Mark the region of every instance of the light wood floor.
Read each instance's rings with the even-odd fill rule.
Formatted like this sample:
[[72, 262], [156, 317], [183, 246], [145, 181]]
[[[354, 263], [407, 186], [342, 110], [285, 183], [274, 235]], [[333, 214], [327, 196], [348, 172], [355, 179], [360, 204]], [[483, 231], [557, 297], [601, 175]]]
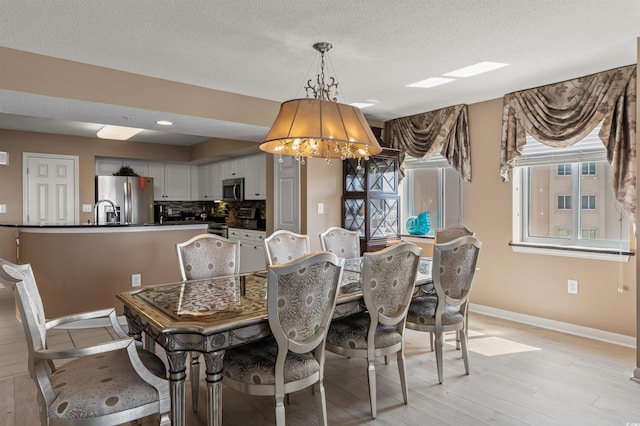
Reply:
[[[358, 359], [348, 359], [327, 353], [325, 384], [330, 425], [636, 425], [640, 424], [640, 385], [630, 380], [635, 363], [635, 349], [627, 348], [489, 317], [472, 314], [470, 321], [470, 375], [466, 377], [460, 353], [450, 341], [445, 350], [444, 384], [438, 385], [434, 354], [428, 350], [427, 335], [409, 330], [406, 334], [406, 354], [409, 389], [409, 405], [403, 405], [395, 358], [387, 366], [381, 361], [376, 365], [378, 389], [378, 418], [370, 419], [365, 361]], [[20, 324], [15, 321], [12, 300], [0, 293], [0, 426], [37, 426], [35, 388], [26, 372], [26, 347]], [[225, 425], [274, 425], [273, 403], [271, 397], [249, 397], [225, 387], [223, 413]], [[317, 425], [313, 395], [309, 389], [292, 395], [290, 404], [286, 408], [288, 425]], [[57, 345], [83, 345], [109, 336], [108, 330], [100, 329], [96, 331], [63, 331], [53, 337]], [[187, 424], [193, 426], [206, 425], [206, 387], [201, 379], [198, 414], [187, 410]], [[144, 419], [143, 425], [157, 424], [157, 419]], [[187, 386], [187, 406], [190, 407], [190, 393]]]

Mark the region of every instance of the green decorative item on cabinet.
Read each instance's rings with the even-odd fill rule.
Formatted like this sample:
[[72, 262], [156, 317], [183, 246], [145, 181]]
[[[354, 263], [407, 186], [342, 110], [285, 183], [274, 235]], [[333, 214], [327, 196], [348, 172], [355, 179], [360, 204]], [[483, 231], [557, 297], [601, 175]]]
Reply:
[[113, 176], [133, 176], [138, 177], [139, 175], [129, 166], [121, 166], [119, 170], [117, 172], [113, 173]]

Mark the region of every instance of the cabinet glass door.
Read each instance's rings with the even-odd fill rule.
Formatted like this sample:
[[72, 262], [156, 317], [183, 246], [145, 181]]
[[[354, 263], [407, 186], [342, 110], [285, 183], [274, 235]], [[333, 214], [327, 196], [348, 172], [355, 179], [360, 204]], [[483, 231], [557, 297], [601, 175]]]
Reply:
[[386, 238], [396, 238], [399, 232], [399, 198], [376, 198], [369, 200], [370, 218], [369, 239]]
[[365, 199], [345, 199], [344, 202], [344, 221], [343, 219], [344, 228], [354, 231], [359, 231], [359, 235], [363, 237], [365, 233]]
[[369, 190], [390, 193], [397, 193], [397, 179], [396, 160], [392, 158], [385, 158], [373, 157], [369, 163]]
[[361, 192], [365, 191], [365, 171], [363, 167], [358, 168], [358, 161], [348, 160], [344, 162], [345, 168], [345, 192]]

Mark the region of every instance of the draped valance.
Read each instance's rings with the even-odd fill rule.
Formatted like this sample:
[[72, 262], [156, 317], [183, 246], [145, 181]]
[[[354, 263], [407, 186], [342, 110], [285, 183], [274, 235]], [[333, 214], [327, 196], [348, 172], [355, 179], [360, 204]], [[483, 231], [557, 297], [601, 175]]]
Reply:
[[404, 155], [408, 154], [413, 157], [430, 159], [434, 154], [439, 153], [446, 158], [449, 164], [457, 170], [466, 183], [471, 181], [471, 155], [469, 137], [467, 105], [457, 105], [437, 110], [392, 120], [385, 123], [385, 146], [400, 150], [401, 175], [403, 170]]
[[555, 147], [568, 147], [585, 137], [602, 121], [599, 136], [606, 148], [608, 160], [612, 168], [612, 177], [611, 181], [617, 199], [631, 218], [635, 221], [636, 201], [636, 148], [635, 144], [636, 124], [636, 65], [630, 65], [558, 83], [508, 94], [504, 96], [500, 171], [503, 181], [508, 181], [510, 171], [514, 164], [514, 159], [521, 155], [527, 133], [543, 144]]

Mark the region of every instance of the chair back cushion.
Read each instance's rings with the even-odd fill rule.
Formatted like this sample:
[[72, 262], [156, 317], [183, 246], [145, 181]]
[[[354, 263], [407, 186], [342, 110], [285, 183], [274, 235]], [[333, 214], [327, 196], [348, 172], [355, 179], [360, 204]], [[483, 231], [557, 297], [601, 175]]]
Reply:
[[362, 285], [366, 306], [371, 315], [372, 321], [377, 318], [376, 322], [387, 325], [398, 324], [406, 315], [415, 284], [415, 278], [422, 249], [411, 243], [403, 242], [377, 252], [363, 254], [363, 280]]
[[299, 234], [284, 230], [280, 230], [275, 232], [265, 240], [265, 246], [267, 254], [267, 259], [270, 265], [277, 265], [291, 262], [304, 256], [310, 253], [310, 244], [308, 236]]
[[467, 299], [475, 273], [478, 256], [482, 244], [477, 238], [470, 236], [464, 236], [446, 243], [434, 245], [434, 252], [432, 270], [435, 289], [439, 299], [450, 305], [459, 305]]
[[199, 235], [184, 243], [177, 244], [178, 255], [182, 277], [185, 280], [191, 280], [209, 278], [237, 274], [239, 271], [239, 242], [235, 241], [231, 241], [219, 236], [211, 234]]
[[320, 235], [321, 248], [323, 250], [331, 252], [342, 258], [355, 258], [360, 256], [360, 242], [359, 233], [356, 231], [352, 231], [337, 227], [333, 227], [328, 229]]
[[269, 269], [268, 282], [268, 313], [269, 323], [278, 343], [288, 341], [290, 351], [299, 353], [307, 352], [315, 348], [325, 337], [327, 328], [334, 311], [344, 260], [331, 253], [323, 252], [317, 252], [303, 257], [287, 265], [274, 266]]
[[444, 229], [435, 231], [434, 238], [434, 244], [446, 243], [462, 236], [475, 236], [475, 233], [471, 231], [463, 225], [454, 225]]

